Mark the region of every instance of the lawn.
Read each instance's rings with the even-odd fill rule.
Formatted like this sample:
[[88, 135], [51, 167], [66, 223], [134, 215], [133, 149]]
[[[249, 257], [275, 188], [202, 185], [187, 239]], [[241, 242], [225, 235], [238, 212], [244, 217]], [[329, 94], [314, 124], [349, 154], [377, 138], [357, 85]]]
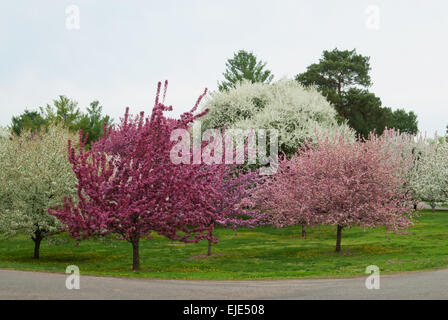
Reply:
[[365, 275], [365, 268], [370, 265], [377, 265], [383, 274], [448, 267], [448, 211], [438, 211], [433, 214], [428, 209], [421, 212], [414, 226], [404, 235], [386, 233], [384, 229], [371, 230], [365, 231], [359, 228], [343, 230], [341, 254], [335, 252], [336, 229], [332, 227], [313, 228], [309, 230], [307, 239], [302, 239], [299, 226], [280, 229], [269, 227], [254, 229], [241, 229], [235, 237], [233, 230], [219, 229], [215, 232], [220, 239], [219, 244], [213, 247], [214, 257], [203, 257], [207, 250], [207, 244], [204, 240], [198, 244], [184, 244], [171, 241], [157, 235], [151, 240], [142, 240], [141, 245], [141, 269], [138, 273], [131, 270], [132, 260], [132, 249], [129, 243], [116, 240], [112, 237], [101, 240], [88, 240], [75, 247], [74, 241], [66, 235], [60, 235], [51, 243], [44, 240], [41, 246], [41, 258], [37, 261], [31, 258], [33, 251], [33, 242], [23, 236], [0, 241], [0, 268], [9, 268], [21, 270], [64, 272], [67, 266], [73, 264], [79, 266], [81, 274], [154, 278], [187, 279], [211, 279], [220, 280], [343, 277]]

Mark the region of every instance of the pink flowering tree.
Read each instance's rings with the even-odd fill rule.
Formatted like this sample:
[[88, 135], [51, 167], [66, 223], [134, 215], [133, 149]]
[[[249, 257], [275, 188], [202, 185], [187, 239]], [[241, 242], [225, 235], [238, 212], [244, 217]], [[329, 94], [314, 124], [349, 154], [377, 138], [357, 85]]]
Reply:
[[277, 173], [261, 187], [257, 190], [256, 199], [261, 208], [270, 212], [270, 220], [274, 226], [280, 227], [299, 224], [316, 224], [333, 225], [337, 227], [336, 252], [341, 251], [342, 229], [357, 226], [365, 228], [374, 228], [382, 226], [395, 231], [409, 227], [411, 223], [412, 204], [409, 200], [410, 196], [405, 188], [406, 178], [402, 169], [407, 163], [396, 149], [386, 147], [387, 139], [378, 139], [372, 136], [368, 141], [350, 141], [342, 136], [336, 139], [318, 139], [314, 145], [305, 145], [290, 159], [282, 158]]
[[159, 83], [155, 104], [151, 115], [147, 117], [142, 113], [134, 118], [130, 116], [128, 110], [119, 126], [106, 130], [105, 136], [92, 146], [91, 150], [84, 151], [85, 137], [81, 142], [81, 146], [78, 152], [69, 144], [69, 158], [78, 181], [77, 185], [79, 201], [75, 202], [70, 197], [66, 198], [63, 208], [55, 208], [49, 212], [58, 217], [72, 237], [79, 241], [92, 236], [101, 236], [112, 233], [121, 235], [122, 239], [129, 241], [133, 248], [133, 270], [139, 269], [139, 242], [142, 237], [150, 237], [153, 231], [172, 239], [185, 242], [197, 242], [204, 238], [216, 244], [217, 240], [213, 235], [214, 221], [222, 221], [223, 213], [218, 205], [222, 196], [220, 185], [214, 182], [223, 180], [227, 172], [222, 166], [208, 166], [201, 163], [175, 164], [170, 160], [170, 153], [176, 143], [169, 138], [173, 130], [178, 129], [188, 130], [191, 123], [197, 118], [202, 116], [207, 110], [197, 115], [193, 115], [204, 95], [200, 96], [193, 109], [175, 120], [166, 118], [164, 112], [172, 109], [163, 104], [159, 99], [161, 84]]

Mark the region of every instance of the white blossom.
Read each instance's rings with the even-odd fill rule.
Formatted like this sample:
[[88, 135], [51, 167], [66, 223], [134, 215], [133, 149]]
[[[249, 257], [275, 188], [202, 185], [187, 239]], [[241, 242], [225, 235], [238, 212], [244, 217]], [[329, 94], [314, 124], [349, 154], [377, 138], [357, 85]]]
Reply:
[[67, 147], [68, 139], [77, 140], [76, 136], [60, 126], [53, 125], [39, 133], [24, 132], [21, 136], [14, 136], [10, 139], [0, 139], [0, 232], [8, 236], [12, 236], [18, 233], [23, 233], [31, 237], [38, 229], [45, 236], [58, 231], [59, 222], [56, 218], [48, 213], [48, 209], [62, 204], [65, 196], [75, 195], [76, 190], [75, 186], [76, 180], [67, 156]]
[[279, 142], [281, 149], [293, 151], [307, 140], [315, 142], [316, 134], [335, 136], [344, 132], [348, 136], [354, 136], [354, 132], [345, 124], [339, 125], [336, 119], [336, 111], [326, 99], [315, 88], [305, 88], [296, 81], [283, 79], [272, 84], [254, 83], [245, 82], [238, 84], [235, 88], [228, 91], [212, 93], [202, 108], [208, 108], [209, 112], [201, 120], [203, 129], [218, 128], [241, 129], [245, 130], [258, 129], [277, 129], [279, 133]]

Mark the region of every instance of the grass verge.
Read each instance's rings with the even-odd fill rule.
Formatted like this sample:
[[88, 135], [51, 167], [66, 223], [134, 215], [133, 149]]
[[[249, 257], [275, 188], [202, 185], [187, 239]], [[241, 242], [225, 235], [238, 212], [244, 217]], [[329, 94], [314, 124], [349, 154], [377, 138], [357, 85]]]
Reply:
[[204, 255], [207, 251], [207, 244], [204, 240], [198, 244], [185, 244], [171, 241], [157, 235], [151, 240], [142, 240], [140, 252], [141, 260], [141, 271], [135, 272], [131, 271], [132, 257], [132, 249], [129, 243], [116, 240], [113, 236], [100, 240], [88, 240], [75, 247], [74, 241], [64, 234], [57, 236], [51, 244], [45, 239], [41, 246], [41, 258], [37, 260], [32, 259], [33, 241], [23, 236], [0, 241], [0, 267], [21, 270], [64, 272], [66, 267], [73, 264], [78, 266], [84, 275], [122, 276], [149, 278], [223, 280], [350, 277], [365, 275], [365, 268], [370, 265], [377, 265], [383, 274], [440, 268], [448, 266], [448, 211], [438, 211], [434, 214], [425, 209], [417, 218], [414, 226], [402, 235], [390, 233], [386, 234], [383, 228], [365, 231], [360, 228], [347, 229], [342, 232], [342, 252], [338, 254], [335, 250], [336, 233], [334, 227], [309, 228], [307, 239], [302, 239], [300, 227], [292, 227], [281, 229], [266, 227], [255, 229], [241, 229], [235, 237], [233, 230], [219, 229], [215, 232], [220, 239], [219, 244], [213, 246], [214, 255], [210, 258]]

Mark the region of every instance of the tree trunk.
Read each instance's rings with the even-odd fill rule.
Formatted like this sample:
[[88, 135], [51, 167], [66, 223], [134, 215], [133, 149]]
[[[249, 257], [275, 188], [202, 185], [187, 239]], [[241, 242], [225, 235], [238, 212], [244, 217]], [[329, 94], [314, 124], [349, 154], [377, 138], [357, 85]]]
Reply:
[[133, 270], [135, 271], [139, 270], [140, 266], [139, 251], [139, 239], [138, 237], [131, 240], [131, 241], [133, 249]]
[[338, 225], [337, 228], [337, 237], [336, 248], [336, 252], [340, 252], [341, 250], [341, 246], [342, 230], [344, 228]]
[[306, 225], [304, 224], [301, 225], [302, 229], [302, 238], [306, 238], [307, 234], [306, 233]]
[[39, 259], [40, 246], [41, 240], [42, 242], [43, 237], [39, 229], [37, 230], [36, 230], [32, 239], [33, 240], [35, 245], [34, 248], [34, 259]]
[[414, 203], [414, 211], [418, 211], [417, 210], [418, 206], [417, 208], [417, 203]]
[[212, 239], [211, 241], [212, 236], [212, 232], [210, 232], [209, 237], [210, 235], [210, 239], [208, 241], [208, 247], [207, 256], [211, 256], [212, 254]]
[[339, 115], [342, 119], [343, 117], [343, 111], [342, 94], [342, 84], [340, 79], [338, 82], [338, 89], [339, 105]]
[[208, 240], [208, 249], [207, 256], [211, 256], [212, 252], [211, 250], [212, 248], [212, 241], [210, 240]]
[[433, 214], [434, 212], [435, 214], [435, 211], [436, 205], [433, 203], [430, 204]]

